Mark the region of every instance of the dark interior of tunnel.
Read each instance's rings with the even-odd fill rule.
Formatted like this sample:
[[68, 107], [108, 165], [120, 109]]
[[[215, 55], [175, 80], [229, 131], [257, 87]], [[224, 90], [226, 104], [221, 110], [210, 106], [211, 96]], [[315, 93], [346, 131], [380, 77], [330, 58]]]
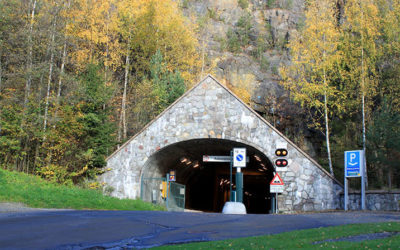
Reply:
[[164, 176], [171, 170], [175, 170], [176, 174], [176, 182], [186, 186], [185, 197], [185, 208], [188, 209], [209, 212], [221, 212], [226, 201], [229, 201], [229, 187], [231, 184], [234, 191], [236, 187], [235, 178], [236, 169], [233, 167], [233, 184], [230, 183], [230, 164], [226, 162], [203, 162], [203, 155], [208, 155], [229, 156], [232, 149], [236, 147], [242, 147], [246, 148], [249, 159], [246, 168], [242, 168], [243, 176], [243, 202], [245, 205], [248, 213], [269, 213], [271, 208], [271, 199], [269, 189], [269, 184], [273, 177], [274, 173], [274, 169], [272, 163], [262, 152], [251, 146], [241, 143], [233, 141], [218, 139], [196, 139], [182, 142], [170, 145], [160, 150], [151, 156], [147, 163], [147, 175], [156, 170]]

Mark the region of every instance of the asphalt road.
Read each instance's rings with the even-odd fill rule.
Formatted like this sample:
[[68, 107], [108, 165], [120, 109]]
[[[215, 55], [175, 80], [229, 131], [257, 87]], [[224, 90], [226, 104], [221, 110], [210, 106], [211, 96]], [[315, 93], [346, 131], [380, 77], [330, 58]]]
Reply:
[[168, 244], [202, 241], [218, 240], [232, 238], [272, 234], [295, 230], [333, 226], [345, 224], [396, 221], [400, 222], [400, 213], [352, 212], [341, 212], [286, 215], [227, 215], [208, 213], [194, 213], [135, 211], [73, 211], [34, 211], [14, 213], [6, 212], [0, 213], [0, 249], [80, 249], [93, 248], [97, 249], [146, 248]]

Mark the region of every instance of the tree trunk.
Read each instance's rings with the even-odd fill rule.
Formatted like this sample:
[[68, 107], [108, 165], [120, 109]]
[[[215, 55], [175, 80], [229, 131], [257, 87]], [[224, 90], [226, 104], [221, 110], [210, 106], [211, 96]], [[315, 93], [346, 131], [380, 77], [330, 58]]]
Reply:
[[[2, 47], [0, 47], [0, 92], [1, 94], [2, 84]], [[0, 133], [1, 131], [1, 126], [0, 128]]]
[[33, 46], [32, 41], [33, 27], [35, 15], [36, 4], [37, 0], [34, 0], [32, 7], [31, 17], [29, 29], [28, 34], [28, 51], [27, 68], [27, 74], [28, 74], [25, 87], [24, 107], [24, 111], [25, 110], [29, 99], [31, 83], [32, 79], [33, 53]]
[[[28, 47], [27, 70], [27, 77], [25, 85], [25, 91], [23, 107], [23, 111], [20, 128], [25, 129], [26, 124], [26, 116], [27, 108], [29, 100], [29, 97], [31, 93], [32, 73], [33, 63], [33, 43], [32, 39], [33, 33], [33, 26], [35, 17], [35, 13], [37, 0], [30, 0], [30, 4], [32, 7], [31, 12], [29, 13], [31, 17], [28, 32]], [[22, 160], [17, 163], [17, 171], [23, 171], [27, 163], [28, 147], [28, 143], [30, 139], [28, 135], [21, 138], [20, 137], [21, 145], [23, 148], [23, 152], [25, 152], [25, 155], [23, 155]]]
[[50, 57], [49, 70], [47, 86], [46, 98], [45, 109], [44, 119], [43, 128], [43, 132], [44, 134], [43, 139], [44, 141], [46, 137], [45, 134], [47, 128], [48, 110], [49, 106], [50, 92], [52, 77], [53, 68], [54, 54], [54, 44], [55, 36], [56, 18], [58, 17], [55, 17], [53, 25], [52, 33], [51, 37], [50, 50]]
[[121, 141], [121, 139], [125, 140], [127, 135], [126, 113], [126, 102], [127, 88], [129, 72], [130, 63], [129, 60], [129, 47], [127, 50], [125, 67], [125, 71], [124, 84], [122, 100], [121, 109], [118, 137], [118, 141]]
[[330, 172], [333, 177], [334, 175], [334, 173], [332, 163], [330, 147], [330, 143], [329, 134], [330, 136], [329, 129], [328, 111], [327, 106], [327, 95], [325, 90], [324, 99], [324, 108], [325, 126], [326, 132], [325, 134], [327, 147], [328, 159]]
[[[2, 91], [2, 47], [0, 47], [0, 95]], [[0, 114], [0, 133], [1, 135], [2, 128], [1, 123], [2, 125], [1, 120], [1, 112]], [[1, 105], [0, 107], [1, 109]]]
[[378, 167], [377, 174], [378, 183], [380, 188], [383, 189], [384, 189], [384, 176], [383, 169], [382, 167]]
[[392, 189], [392, 178], [393, 172], [391, 167], [389, 167], [388, 170], [388, 188], [390, 192]]
[[[330, 145], [330, 138], [329, 140], [330, 133], [329, 128], [328, 109], [328, 104], [327, 106], [328, 100], [327, 93], [328, 85], [326, 79], [326, 74], [325, 65], [323, 68], [323, 74], [324, 94], [324, 110], [325, 128], [326, 132], [325, 133], [326, 143], [328, 158], [329, 167], [331, 175], [334, 176], [334, 173], [332, 163]], [[326, 53], [324, 49], [323, 54], [323, 63], [325, 63], [325, 55]], [[325, 34], [323, 37], [323, 42], [325, 46], [326, 39]]]
[[[368, 176], [367, 172], [366, 155], [366, 132], [365, 111], [365, 80], [364, 63], [364, 59], [363, 32], [361, 32], [361, 82], [362, 102], [362, 136], [363, 140], [364, 162], [365, 165], [364, 172], [366, 188], [368, 189]], [[360, 0], [361, 16], [361, 28], [363, 28], [363, 13], [362, 0]]]
[[[110, 9], [108, 9], [107, 12], [106, 18], [107, 18], [106, 22], [105, 26], [106, 25], [106, 57], [105, 61], [106, 61], [105, 65], [104, 78], [107, 83], [108, 64], [109, 54], [109, 30], [110, 16]], [[110, 2], [109, 4], [111, 5]]]
[[[63, 51], [62, 60], [60, 70], [60, 74], [59, 78], [57, 91], [56, 100], [57, 105], [59, 105], [60, 101], [62, 85], [63, 76], [64, 72], [66, 57], [67, 53], [66, 52], [67, 42], [66, 37], [64, 41]], [[55, 115], [56, 116], [57, 114], [57, 110], [56, 108]]]
[[[64, 36], [64, 41], [62, 58], [60, 70], [60, 73], [58, 83], [56, 99], [56, 108], [54, 114], [54, 118], [57, 118], [57, 114], [60, 103], [61, 91], [62, 87], [62, 83], [64, 75], [64, 71], [67, 53], [67, 37], [65, 33]], [[66, 9], [69, 9], [71, 0], [68, 0], [67, 6]], [[56, 127], [56, 123], [53, 124], [54, 128]]]
[[130, 58], [129, 53], [130, 55], [130, 50], [129, 45], [131, 40], [131, 36], [130, 35], [127, 44], [126, 56], [125, 67], [124, 86], [121, 106], [121, 110], [119, 126], [118, 131], [118, 140], [120, 143], [121, 139], [125, 140], [127, 136], [126, 112], [126, 101], [128, 82], [129, 74], [130, 62]]

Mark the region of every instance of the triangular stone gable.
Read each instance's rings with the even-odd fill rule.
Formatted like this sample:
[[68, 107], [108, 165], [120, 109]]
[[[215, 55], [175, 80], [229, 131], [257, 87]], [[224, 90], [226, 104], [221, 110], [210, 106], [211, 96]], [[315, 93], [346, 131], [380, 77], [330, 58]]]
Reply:
[[[290, 153], [289, 158], [290, 162], [289, 171], [281, 174], [283, 181], [292, 187], [287, 192], [287, 197], [297, 191], [298, 199], [286, 201], [288, 209], [298, 207], [297, 211], [305, 208], [306, 204], [310, 205], [310, 202], [305, 200], [305, 196], [319, 192], [314, 185], [324, 186], [323, 193], [330, 199], [338, 199], [338, 194], [341, 190], [340, 184], [331, 175], [309, 156], [283, 135], [276, 129], [212, 76], [208, 75], [205, 79], [201, 81], [188, 91], [165, 110], [157, 117], [111, 155], [107, 159], [107, 169], [111, 169], [100, 178], [115, 188], [114, 196], [137, 198], [139, 193], [142, 170], [148, 158], [157, 151], [172, 144], [192, 139], [207, 138], [223, 139], [240, 142], [251, 146], [264, 153], [272, 162], [275, 157], [274, 152], [278, 145], [286, 145]], [[324, 200], [319, 194], [313, 207], [318, 209], [318, 203], [322, 202], [322, 209], [334, 209], [333, 203]], [[295, 187], [299, 184], [303, 187]]]

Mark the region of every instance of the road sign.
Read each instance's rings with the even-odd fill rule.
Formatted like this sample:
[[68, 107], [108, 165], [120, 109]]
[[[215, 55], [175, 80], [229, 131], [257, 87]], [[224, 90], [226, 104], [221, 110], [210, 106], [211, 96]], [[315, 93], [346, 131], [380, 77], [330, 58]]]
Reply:
[[278, 173], [276, 173], [276, 174], [272, 180], [271, 179], [270, 186], [270, 192], [273, 193], [282, 193], [284, 188], [284, 183]]
[[176, 174], [175, 170], [171, 170], [169, 174], [169, 181], [174, 182], [176, 181]]
[[365, 182], [365, 173], [366, 167], [365, 156], [365, 152], [362, 150], [354, 150], [352, 151], [344, 151], [345, 164], [345, 168], [344, 187], [345, 190], [344, 205], [345, 210], [348, 210], [349, 199], [348, 190], [349, 192], [348, 183], [348, 178], [353, 177], [361, 177], [361, 206], [364, 211], [366, 208]]
[[277, 172], [272, 180], [271, 179], [270, 185], [279, 186], [283, 186], [284, 184], [283, 180], [281, 178]]
[[276, 174], [272, 180], [271, 179], [270, 186], [270, 193], [282, 193], [284, 188], [284, 183], [278, 173], [276, 173]]
[[361, 177], [363, 172], [362, 173], [363, 167], [363, 158], [364, 160], [363, 151], [361, 150], [356, 150], [354, 151], [345, 151], [345, 177]]
[[242, 167], [246, 167], [246, 148], [234, 148], [233, 151], [233, 167], [237, 167], [241, 168]]
[[283, 193], [284, 186], [282, 186], [270, 185], [270, 193]]
[[[230, 162], [231, 160], [231, 156], [215, 156], [203, 155], [203, 162]], [[246, 157], [246, 162], [249, 162], [249, 157]]]

